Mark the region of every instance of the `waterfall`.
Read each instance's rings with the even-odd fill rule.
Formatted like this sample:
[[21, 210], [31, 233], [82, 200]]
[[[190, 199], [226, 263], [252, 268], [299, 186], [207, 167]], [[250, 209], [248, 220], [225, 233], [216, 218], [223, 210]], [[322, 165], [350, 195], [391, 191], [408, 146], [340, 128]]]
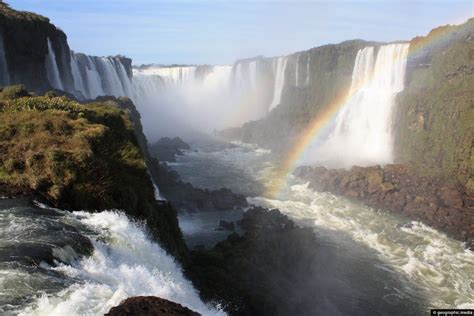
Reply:
[[147, 75], [157, 75], [161, 77], [165, 82], [169, 84], [180, 85], [191, 83], [195, 80], [195, 76], [196, 68], [195, 66], [179, 66], [175, 67], [151, 67], [147, 68], [140, 72], [140, 74]]
[[104, 75], [102, 79], [103, 85], [105, 82], [105, 90], [106, 94], [118, 97], [121, 96], [126, 96], [123, 87], [122, 82], [119, 77], [118, 70], [115, 66], [114, 59], [110, 57], [102, 57], [96, 60], [100, 68], [104, 71]]
[[215, 89], [223, 89], [228, 90], [229, 88], [230, 81], [232, 70], [232, 66], [224, 65], [219, 66], [214, 66], [212, 71], [204, 78], [203, 85], [207, 90], [210, 87], [215, 87]]
[[274, 60], [275, 77], [273, 97], [272, 101], [270, 105], [269, 110], [271, 110], [276, 107], [280, 103], [281, 99], [282, 91], [285, 84], [285, 73], [287, 62], [287, 57], [279, 57], [276, 61], [276, 66]]
[[60, 90], [64, 90], [61, 80], [58, 67], [54, 50], [51, 43], [50, 39], [48, 37], [47, 41], [48, 49], [48, 54], [46, 58], [46, 66], [47, 76], [50, 83], [52, 87]]
[[8, 65], [6, 60], [4, 43], [3, 36], [0, 32], [0, 85], [8, 85], [10, 82], [10, 78], [8, 69]]
[[295, 86], [298, 87], [299, 81], [298, 83], [299, 77], [299, 62], [300, 56], [299, 54], [296, 60], [295, 73]]
[[234, 85], [238, 90], [242, 89], [242, 88], [244, 84], [244, 78], [242, 72], [242, 63], [240, 62], [238, 62], [235, 66]]
[[[47, 272], [51, 275], [48, 279], [54, 279], [56, 283], [53, 288], [59, 288], [46, 295], [38, 291], [36, 300], [31, 304], [24, 305], [22, 310], [17, 312], [21, 315], [103, 315], [126, 298], [136, 296], [158, 296], [176, 302], [204, 315], [225, 315], [223, 312], [205, 304], [200, 298], [198, 293], [191, 283], [185, 277], [180, 267], [173, 258], [169, 255], [157, 244], [150, 239], [148, 233], [142, 224], [132, 221], [123, 213], [116, 211], [105, 211], [98, 213], [76, 212], [67, 216], [68, 227], [72, 225], [78, 228], [76, 233], [87, 234], [95, 249], [91, 256], [82, 258], [69, 265], [60, 263], [55, 268], [42, 263], [39, 269]], [[58, 285], [60, 279], [54, 275], [64, 276], [70, 279], [67, 288], [61, 289]], [[28, 280], [32, 286], [41, 288], [35, 278], [36, 274], [30, 273]], [[23, 280], [9, 270], [21, 283]]]
[[375, 59], [375, 47], [369, 47], [359, 50], [355, 62], [350, 90], [350, 95], [336, 117], [334, 130], [327, 140], [318, 151], [317, 160], [326, 164], [342, 166], [383, 164], [393, 162], [392, 150], [391, 117], [397, 93], [403, 90], [409, 44], [404, 43], [381, 46]]
[[256, 61], [251, 61], [249, 64], [249, 81], [252, 89], [254, 89], [256, 87], [257, 81], [257, 65]]
[[121, 82], [123, 91], [123, 95], [131, 97], [133, 94], [132, 80], [129, 78], [126, 70], [123, 64], [119, 61], [115, 59], [114, 60], [114, 61], [118, 70], [118, 74], [120, 82]]
[[75, 90], [79, 92], [84, 96], [87, 96], [87, 93], [82, 76], [80, 72], [78, 62], [74, 53], [74, 52], [71, 51], [70, 61], [71, 65], [71, 71], [73, 76], [74, 86]]
[[89, 93], [89, 98], [95, 98], [101, 95], [105, 95], [105, 94], [99, 72], [97, 70], [96, 66], [92, 57], [88, 56], [86, 56], [86, 63], [85, 67], [86, 76], [86, 80]]

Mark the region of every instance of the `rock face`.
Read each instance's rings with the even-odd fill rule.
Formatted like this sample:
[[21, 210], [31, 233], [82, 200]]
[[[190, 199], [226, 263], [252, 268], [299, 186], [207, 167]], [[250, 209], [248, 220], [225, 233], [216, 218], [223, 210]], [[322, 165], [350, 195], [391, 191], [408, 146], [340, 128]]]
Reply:
[[326, 191], [363, 201], [373, 206], [403, 214], [409, 217], [422, 221], [430, 226], [438, 228], [463, 241], [474, 242], [474, 195], [469, 193], [459, 184], [455, 186], [435, 177], [424, 177], [418, 176], [414, 169], [407, 165], [399, 164], [397, 165], [387, 165], [383, 168], [378, 166], [365, 168], [359, 167], [354, 167], [349, 170], [331, 170], [321, 167], [306, 167], [295, 170], [295, 174], [308, 181], [311, 188], [318, 191]]
[[112, 308], [105, 316], [179, 316], [197, 316], [201, 315], [181, 305], [158, 297], [148, 296], [139, 296], [137, 297], [132, 297], [127, 299], [117, 306]]
[[[111, 93], [116, 90], [111, 87], [110, 71], [115, 72], [120, 81], [127, 80], [132, 77], [131, 59], [120, 56], [104, 58], [77, 53], [73, 53], [68, 46], [67, 37], [62, 31], [50, 23], [49, 19], [40, 15], [29, 12], [16, 11], [9, 7], [7, 3], [0, 2], [0, 86], [16, 84], [24, 84], [28, 90], [41, 95], [54, 88], [64, 91], [80, 99], [88, 99], [95, 98], [98, 93], [91, 93], [97, 91], [102, 95], [120, 95], [125, 93]], [[90, 76], [94, 77], [96, 81], [88, 82]], [[51, 75], [52, 70], [55, 74], [53, 79]]]
[[165, 137], [160, 139], [149, 147], [150, 154], [155, 158], [160, 161], [175, 162], [176, 160], [176, 155], [181, 155], [183, 151], [190, 149], [190, 146], [181, 139], [182, 138], [177, 137], [173, 138]]
[[418, 173], [425, 176], [437, 176], [450, 183], [461, 182], [467, 190], [474, 194], [474, 123], [474, 17], [466, 23], [459, 26], [446, 26], [435, 29], [426, 36], [413, 39], [410, 46], [410, 57], [408, 61], [406, 88], [398, 95], [394, 121], [395, 151], [398, 161], [411, 162]]
[[2, 2], [0, 5], [0, 32], [3, 42], [5, 57], [8, 67], [9, 77], [9, 82], [2, 82], [3, 85], [8, 84], [21, 83], [26, 85], [28, 89], [37, 92], [43, 93], [51, 88], [47, 75], [45, 64], [48, 51], [48, 38], [57, 56], [57, 65], [60, 76], [60, 78], [70, 92], [74, 87], [72, 74], [70, 67], [70, 51], [65, 34], [50, 23], [48, 18], [33, 13], [16, 11], [12, 9], [6, 4]]

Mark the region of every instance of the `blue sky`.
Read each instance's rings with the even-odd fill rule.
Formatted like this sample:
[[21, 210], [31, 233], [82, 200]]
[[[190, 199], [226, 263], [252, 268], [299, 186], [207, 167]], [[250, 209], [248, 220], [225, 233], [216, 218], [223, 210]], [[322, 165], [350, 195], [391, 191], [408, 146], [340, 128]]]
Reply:
[[390, 1], [358, 1], [248, 1], [116, 0], [5, 0], [15, 9], [32, 11], [49, 17], [54, 24], [66, 32], [72, 50], [93, 55], [112, 55], [121, 54], [133, 58], [134, 64], [149, 63], [184, 63], [209, 64], [230, 63], [239, 58], [261, 55], [270, 56], [281, 55], [322, 45], [357, 38], [380, 41], [402, 40], [425, 34], [434, 27], [446, 24], [461, 23], [474, 15], [474, 0]]

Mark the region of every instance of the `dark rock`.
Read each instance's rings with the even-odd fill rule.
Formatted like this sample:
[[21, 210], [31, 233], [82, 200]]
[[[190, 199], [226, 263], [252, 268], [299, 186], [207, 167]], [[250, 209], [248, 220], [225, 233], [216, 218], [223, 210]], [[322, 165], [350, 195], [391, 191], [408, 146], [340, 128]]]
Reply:
[[182, 155], [183, 150], [187, 150], [191, 149], [189, 145], [182, 140], [181, 138], [177, 137], [173, 138], [165, 137], [160, 139], [149, 147], [150, 153], [153, 157], [161, 161], [176, 162], [176, 155]]
[[176, 171], [172, 170], [165, 164], [159, 164], [159, 173], [156, 178], [158, 184], [162, 193], [179, 211], [193, 212], [214, 211], [224, 211], [236, 209], [241, 209], [247, 207], [248, 203], [244, 195], [233, 193], [230, 189], [224, 188], [217, 190], [208, 190], [196, 188], [189, 183], [185, 183], [180, 180]]
[[127, 298], [119, 305], [115, 307], [111, 308], [109, 312], [104, 315], [108, 316], [179, 316], [197, 316], [201, 315], [181, 305], [158, 297], [150, 296], [138, 296], [136, 297]]
[[299, 167], [298, 172], [301, 178], [310, 181], [310, 188], [319, 191], [326, 191], [352, 198], [361, 200], [373, 206], [399, 213], [445, 231], [452, 236], [461, 240], [465, 241], [474, 236], [474, 227], [469, 224], [474, 222], [474, 214], [470, 209], [474, 204], [474, 195], [467, 190], [460, 184], [447, 186], [444, 180], [434, 177], [420, 176], [416, 174], [408, 164], [391, 164], [380, 168], [379, 166], [363, 168], [359, 167], [354, 167], [349, 170], [329, 170], [325, 168], [317, 167], [312, 169]]
[[219, 223], [219, 227], [217, 228], [223, 228], [221, 229], [231, 231], [235, 230], [235, 226], [234, 222], [224, 221], [225, 220], [220, 220]]

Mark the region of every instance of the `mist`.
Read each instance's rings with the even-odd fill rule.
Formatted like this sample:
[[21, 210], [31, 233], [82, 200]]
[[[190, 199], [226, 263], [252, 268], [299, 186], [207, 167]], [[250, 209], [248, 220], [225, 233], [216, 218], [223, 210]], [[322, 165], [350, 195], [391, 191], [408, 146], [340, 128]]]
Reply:
[[180, 66], [166, 67], [152, 66], [135, 68], [133, 80], [134, 91], [133, 98], [141, 114], [146, 135], [151, 142], [166, 136], [172, 137], [177, 136], [187, 139], [191, 139], [203, 134], [211, 135], [214, 131], [232, 127], [237, 127], [248, 121], [260, 119], [268, 112], [268, 89], [262, 88], [272, 82], [261, 72], [256, 70], [259, 64], [254, 60], [237, 62], [233, 65], [203, 66]]

